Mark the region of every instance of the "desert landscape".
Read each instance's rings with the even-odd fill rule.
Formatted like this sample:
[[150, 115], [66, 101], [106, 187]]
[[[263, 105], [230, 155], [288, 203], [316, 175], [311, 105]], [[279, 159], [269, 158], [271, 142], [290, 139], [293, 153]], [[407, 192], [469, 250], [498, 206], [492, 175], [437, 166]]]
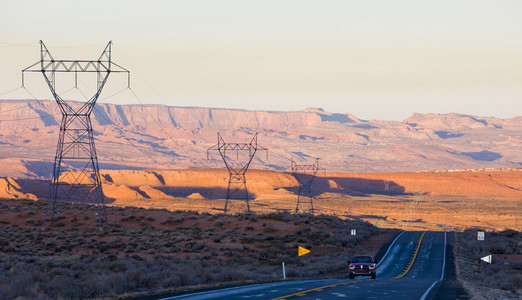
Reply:
[[[522, 172], [518, 148], [522, 140], [520, 122], [517, 118], [507, 120], [459, 115], [416, 114], [402, 122], [361, 120], [349, 114], [332, 114], [319, 109], [283, 113], [234, 110], [101, 104], [95, 112], [95, 134], [101, 168], [100, 174], [108, 218], [101, 233], [97, 226], [98, 211], [84, 203], [72, 203], [67, 199], [59, 199], [54, 223], [41, 232], [50, 191], [50, 171], [53, 165], [52, 150], [55, 146], [59, 114], [51, 101], [3, 101], [0, 112], [18, 122], [0, 121], [1, 165], [0, 189], [2, 228], [0, 247], [5, 274], [0, 280], [1, 298], [32, 297], [99, 298], [137, 297], [153, 294], [173, 294], [219, 286], [278, 280], [281, 260], [287, 261], [290, 278], [328, 278], [347, 275], [338, 261], [359, 252], [381, 255], [390, 239], [400, 231], [455, 231], [457, 244], [454, 250], [459, 284], [473, 297], [484, 294], [515, 298], [519, 295], [522, 215]], [[269, 153], [258, 153], [246, 174], [249, 203], [241, 196], [226, 200], [229, 176], [220, 157], [206, 152], [216, 141], [216, 132], [233, 141], [246, 142], [257, 132], [259, 142]], [[291, 161], [303, 164], [314, 162], [317, 157], [321, 167], [311, 185], [312, 198], [304, 198], [298, 208], [299, 181], [288, 167]], [[293, 253], [299, 244], [314, 251], [305, 272], [293, 269], [297, 264]], [[474, 259], [485, 252], [494, 254], [500, 262], [490, 269], [488, 278], [481, 278], [482, 270]], [[471, 241], [478, 230], [493, 234], [495, 242], [481, 248]], [[238, 153], [229, 154], [230, 163], [240, 165], [246, 158]], [[355, 238], [348, 235], [347, 228], [357, 228], [362, 233]], [[142, 268], [154, 269], [148, 276], [140, 275]], [[92, 280], [100, 276], [106, 279], [102, 285]], [[486, 292], [480, 288], [481, 283], [489, 286]], [[63, 176], [64, 183], [76, 177]], [[473, 272], [461, 266], [473, 265]], [[315, 213], [310, 214], [310, 200]], [[333, 236], [347, 236], [334, 241]], [[39, 271], [29, 271], [36, 264]], [[305, 172], [302, 178], [313, 176]]]
[[[256, 170], [247, 173], [251, 213], [246, 213], [245, 199], [230, 199], [228, 215], [223, 214], [229, 172], [223, 169], [184, 169], [177, 170], [102, 170], [103, 188], [106, 199], [108, 224], [101, 233], [96, 225], [97, 211], [89, 205], [64, 202], [59, 203], [55, 221], [46, 231], [41, 231], [47, 203], [49, 180], [1, 178], [0, 184], [2, 236], [0, 240], [1, 257], [6, 273], [0, 279], [0, 291], [5, 298], [27, 297], [64, 298], [131, 298], [154, 294], [172, 295], [211, 287], [277, 280], [281, 261], [286, 261], [289, 278], [328, 278], [347, 275], [341, 262], [356, 252], [380, 256], [392, 237], [402, 230], [441, 230], [456, 231], [457, 246], [454, 250], [459, 280], [469, 294], [478, 299], [508, 298], [516, 299], [520, 293], [521, 261], [520, 204], [522, 180], [522, 172], [516, 169], [483, 171], [396, 173], [324, 173], [317, 176], [312, 186], [315, 215], [308, 214], [306, 205], [301, 206], [302, 212], [295, 214], [298, 182], [290, 173]], [[314, 251], [304, 271], [300, 270], [294, 253], [298, 244]], [[485, 271], [475, 257], [493, 252], [496, 264]], [[488, 235], [487, 248], [476, 242], [476, 230], [484, 230]], [[353, 227], [359, 233], [356, 238], [348, 234]]]
[[0, 300], [51, 299], [119, 299], [152, 300], [180, 296], [192, 299], [372, 299], [473, 300], [522, 299], [522, 72], [522, 5], [520, 1], [391, 1], [120, 1], [2, 1], [0, 49], [2, 64], [0, 95]]

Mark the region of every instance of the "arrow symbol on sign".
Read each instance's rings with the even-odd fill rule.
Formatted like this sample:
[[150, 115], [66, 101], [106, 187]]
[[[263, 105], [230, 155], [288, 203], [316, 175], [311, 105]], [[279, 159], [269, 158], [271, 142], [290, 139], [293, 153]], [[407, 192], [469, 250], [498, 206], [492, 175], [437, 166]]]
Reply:
[[481, 260], [486, 262], [490, 264], [492, 263], [492, 255], [490, 255], [492, 254], [488, 255], [484, 257], [481, 258]]
[[310, 253], [310, 250], [307, 249], [300, 246], [298, 246], [298, 256], [300, 256]]

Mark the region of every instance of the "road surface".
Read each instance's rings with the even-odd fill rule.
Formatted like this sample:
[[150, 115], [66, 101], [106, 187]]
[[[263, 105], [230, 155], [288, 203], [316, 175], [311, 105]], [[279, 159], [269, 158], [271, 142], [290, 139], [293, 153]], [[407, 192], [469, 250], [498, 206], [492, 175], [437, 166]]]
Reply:
[[288, 299], [344, 299], [348, 298], [359, 299], [429, 299], [436, 286], [444, 277], [446, 267], [447, 237], [446, 232], [403, 232], [393, 242], [377, 268], [377, 279], [373, 280], [369, 277], [357, 277], [353, 280], [344, 279], [309, 280], [301, 281], [289, 281], [243, 286], [166, 298], [163, 300], [214, 299], [275, 299], [279, 300]]

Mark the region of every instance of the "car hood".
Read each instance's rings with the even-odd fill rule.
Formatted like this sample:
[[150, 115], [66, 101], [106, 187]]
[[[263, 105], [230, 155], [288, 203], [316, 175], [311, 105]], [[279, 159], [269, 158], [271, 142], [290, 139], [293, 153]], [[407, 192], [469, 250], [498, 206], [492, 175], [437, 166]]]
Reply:
[[376, 263], [351, 263], [351, 265], [358, 265], [369, 266], [374, 264]]

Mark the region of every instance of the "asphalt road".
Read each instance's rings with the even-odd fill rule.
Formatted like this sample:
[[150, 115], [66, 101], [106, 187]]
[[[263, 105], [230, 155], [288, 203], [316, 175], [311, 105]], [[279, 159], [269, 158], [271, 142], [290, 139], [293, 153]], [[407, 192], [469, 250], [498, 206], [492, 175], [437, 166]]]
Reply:
[[287, 281], [272, 283], [243, 286], [166, 298], [167, 299], [282, 299], [341, 299], [345, 298], [364, 299], [429, 299], [433, 297], [434, 289], [444, 277], [446, 266], [447, 237], [445, 232], [403, 232], [392, 244], [386, 254], [378, 265], [377, 272], [377, 279], [373, 280], [369, 277], [357, 277], [353, 280], [347, 279], [338, 279], [295, 281]]

